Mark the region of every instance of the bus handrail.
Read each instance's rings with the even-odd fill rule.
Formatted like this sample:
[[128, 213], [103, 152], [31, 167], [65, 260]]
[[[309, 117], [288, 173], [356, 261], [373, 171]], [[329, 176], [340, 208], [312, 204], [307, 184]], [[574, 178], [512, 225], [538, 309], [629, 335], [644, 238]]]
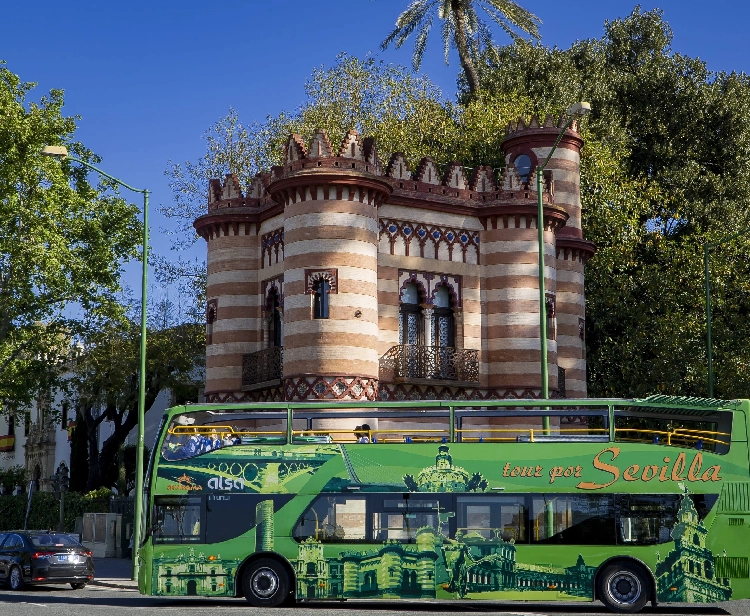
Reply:
[[[723, 432], [709, 431], [681, 428], [676, 428], [670, 431], [657, 430], [642, 428], [623, 428], [617, 427], [614, 432], [632, 432], [658, 436], [662, 435], [666, 436], [666, 445], [672, 445], [672, 437], [683, 437], [683, 439], [692, 439], [715, 444], [728, 445], [728, 441], [719, 439], [715, 439], [705, 436], [709, 434], [725, 436], [731, 436], [731, 434]], [[681, 434], [681, 432], [687, 432], [687, 434]]]

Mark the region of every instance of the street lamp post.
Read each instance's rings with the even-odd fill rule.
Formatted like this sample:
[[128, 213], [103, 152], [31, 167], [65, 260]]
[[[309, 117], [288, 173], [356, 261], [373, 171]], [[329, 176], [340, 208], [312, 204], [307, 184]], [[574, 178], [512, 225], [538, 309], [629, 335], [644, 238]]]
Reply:
[[68, 155], [67, 149], [63, 146], [45, 146], [42, 151], [43, 155], [50, 156], [60, 159], [68, 158], [85, 166], [131, 191], [143, 194], [142, 272], [141, 324], [140, 341], [140, 361], [138, 415], [138, 434], [136, 458], [136, 476], [133, 544], [133, 579], [137, 579], [139, 566], [137, 554], [141, 543], [142, 537], [144, 455], [145, 388], [146, 358], [146, 326], [148, 255], [148, 199], [149, 193], [148, 189], [138, 189], [131, 186], [85, 161]]
[[707, 356], [708, 380], [708, 394], [709, 398], [713, 398], [714, 394], [714, 382], [713, 365], [712, 342], [711, 315], [710, 286], [710, 249], [721, 245], [744, 235], [750, 233], [750, 229], [746, 229], [733, 235], [722, 238], [716, 242], [704, 244], [704, 269], [706, 316]]
[[[543, 173], [553, 154], [563, 137], [566, 131], [577, 117], [583, 116], [591, 111], [591, 105], [587, 102], [577, 102], [567, 110], [568, 119], [564, 126], [562, 127], [554, 144], [543, 163], [537, 166], [536, 173], [538, 204], [538, 218], [537, 222], [538, 234], [538, 259], [540, 329], [541, 365], [541, 399], [549, 399], [548, 353], [547, 340], [547, 328], [544, 255], [544, 220], [543, 197]], [[549, 416], [543, 416], [543, 430], [545, 434], [549, 434], [550, 428]]]

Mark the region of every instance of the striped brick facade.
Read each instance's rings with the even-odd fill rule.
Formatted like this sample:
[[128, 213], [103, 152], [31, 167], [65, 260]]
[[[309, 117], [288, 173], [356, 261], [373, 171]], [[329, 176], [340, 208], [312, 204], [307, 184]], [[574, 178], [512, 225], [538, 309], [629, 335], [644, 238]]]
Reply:
[[[386, 166], [379, 161], [374, 142], [350, 131], [335, 149], [324, 132], [318, 132], [307, 145], [295, 134], [286, 143], [284, 165], [256, 177], [244, 195], [233, 176], [211, 182], [208, 213], [196, 220], [195, 227], [208, 244], [207, 368], [205, 393], [209, 401], [333, 399], [399, 399], [524, 397], [540, 395], [537, 192], [535, 184], [518, 174], [514, 162], [521, 153], [530, 157], [532, 169], [545, 158], [561, 129], [549, 117], [543, 125], [533, 118], [527, 127], [522, 120], [510, 126], [503, 146], [508, 165], [499, 178], [487, 166], [474, 170], [471, 176], [456, 163], [440, 170], [434, 161], [425, 158], [413, 172], [401, 154], [394, 154]], [[581, 236], [580, 223], [579, 162], [582, 139], [569, 128], [546, 168], [544, 200], [545, 285], [547, 294], [550, 391], [558, 392], [558, 366], [564, 369], [566, 397], [586, 397], [583, 268], [594, 247]], [[316, 290], [326, 288], [328, 312], [324, 319], [315, 310]], [[274, 327], [283, 330], [283, 349], [272, 349]]]

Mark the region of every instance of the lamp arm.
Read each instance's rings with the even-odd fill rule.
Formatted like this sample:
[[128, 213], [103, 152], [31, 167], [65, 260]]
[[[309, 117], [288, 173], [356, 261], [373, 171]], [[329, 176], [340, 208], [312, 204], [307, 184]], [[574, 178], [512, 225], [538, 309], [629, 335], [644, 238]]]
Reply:
[[537, 167], [538, 170], [543, 170], [545, 169], [553, 154], [563, 137], [566, 131], [570, 126], [576, 117], [571, 116], [561, 130], [554, 144], [545, 160], [542, 165]]
[[722, 238], [715, 242], [706, 244], [706, 249], [714, 248], [730, 241], [737, 238], [750, 233], [750, 228], [747, 228], [733, 235]]
[[95, 166], [81, 159], [71, 156], [67, 156], [68, 159], [72, 160], [81, 164], [95, 171], [105, 177], [130, 190], [135, 192], [144, 193], [148, 192], [147, 189], [138, 189], [127, 184], [121, 180], [107, 173]]

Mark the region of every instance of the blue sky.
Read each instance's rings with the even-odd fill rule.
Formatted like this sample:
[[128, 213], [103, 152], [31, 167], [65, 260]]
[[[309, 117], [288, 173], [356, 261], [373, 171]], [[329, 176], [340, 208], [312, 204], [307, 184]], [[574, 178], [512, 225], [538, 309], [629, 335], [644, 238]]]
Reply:
[[[156, 212], [158, 205], [172, 200], [164, 172], [168, 160], [196, 160], [203, 152], [202, 133], [233, 106], [245, 124], [296, 106], [303, 98], [303, 84], [314, 66], [332, 65], [338, 52], [361, 56], [371, 52], [390, 62], [410, 65], [411, 42], [399, 50], [379, 51], [379, 46], [408, 0], [254, 0], [212, 1], [133, 0], [123, 3], [92, 0], [4, 2], [1, 15], [0, 57], [22, 80], [39, 82], [37, 96], [52, 88], [65, 89], [66, 114], [82, 116], [77, 137], [104, 159], [100, 167], [134, 186], [151, 190], [152, 248], [159, 253], [169, 252], [169, 240], [158, 233], [165, 223]], [[711, 70], [750, 72], [746, 29], [750, 16], [750, 4], [734, 1], [665, 0], [641, 3], [644, 10], [661, 7], [674, 32], [673, 50], [705, 60]], [[519, 3], [542, 18], [542, 43], [566, 47], [576, 40], [602, 36], [605, 20], [629, 15], [636, 2], [616, 0], [578, 0], [566, 4], [556, 0], [526, 0]], [[459, 65], [456, 55], [446, 67], [438, 37], [429, 42], [423, 69], [449, 96], [453, 96]], [[138, 289], [137, 268], [130, 267], [126, 282]], [[495, 33], [497, 42], [508, 42], [499, 31]]]

